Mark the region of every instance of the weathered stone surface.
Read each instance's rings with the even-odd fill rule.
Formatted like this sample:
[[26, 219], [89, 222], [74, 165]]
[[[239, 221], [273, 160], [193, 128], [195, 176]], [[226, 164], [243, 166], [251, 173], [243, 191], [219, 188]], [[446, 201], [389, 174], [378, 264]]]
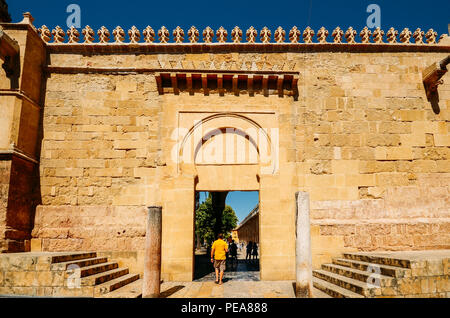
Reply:
[[448, 257], [450, 250], [435, 250], [433, 251], [376, 252], [352, 253], [343, 254], [345, 258], [333, 260], [333, 264], [324, 264], [321, 271], [313, 271], [316, 278], [314, 286], [334, 297], [356, 297], [357, 295], [348, 295], [347, 291], [339, 287], [340, 286], [367, 297], [446, 297], [446, 293], [449, 287], [449, 275], [435, 274], [440, 271], [431, 270], [415, 271], [419, 268], [428, 269], [431, 263], [433, 267], [442, 265]]
[[[184, 31], [177, 27], [176, 44], [167, 44], [169, 31], [162, 27], [158, 44], [135, 45], [106, 43], [98, 44], [47, 44], [35, 31], [4, 26], [5, 32], [19, 41], [22, 72], [15, 88], [4, 72], [0, 74], [1, 96], [4, 113], [0, 127], [0, 150], [21, 152], [0, 162], [0, 246], [2, 251], [44, 250], [49, 251], [84, 250], [115, 251], [138, 251], [143, 249], [145, 230], [145, 206], [162, 205], [165, 216], [163, 223], [162, 278], [166, 280], [192, 280], [193, 211], [195, 191], [260, 190], [260, 236], [262, 279], [295, 279], [295, 192], [302, 191], [310, 193], [314, 266], [345, 251], [444, 249], [450, 247], [449, 226], [449, 91], [447, 82], [439, 87], [439, 113], [428, 102], [420, 71], [449, 55], [445, 44], [433, 44], [437, 39], [432, 31], [428, 37], [430, 44], [408, 44], [410, 35], [406, 30], [401, 37], [402, 44], [394, 44], [395, 30], [389, 32], [388, 43], [383, 43], [383, 30], [362, 33], [363, 43], [369, 43], [371, 34], [377, 42], [363, 48], [353, 44], [355, 32], [351, 28], [347, 35], [348, 43], [342, 43], [343, 31], [337, 28], [333, 33], [334, 43], [325, 43], [328, 31], [321, 29], [318, 43], [313, 43], [312, 30], [305, 32], [305, 43], [300, 43], [301, 31], [294, 27], [289, 34], [290, 44], [253, 43], [259, 31], [250, 29], [248, 43], [226, 44], [226, 29], [218, 30], [219, 46], [184, 42]], [[199, 119], [211, 130], [224, 127], [245, 128], [272, 128], [279, 133], [273, 141], [277, 164], [269, 174], [261, 160], [228, 164], [181, 164], [177, 155], [176, 128], [191, 129]], [[290, 88], [272, 78], [293, 77]], [[124, 29], [116, 28], [116, 42], [124, 42]], [[85, 42], [92, 42], [92, 29], [85, 27]], [[176, 81], [164, 79], [163, 73], [176, 73]], [[217, 88], [207, 84], [210, 75], [216, 76]], [[151, 29], [147, 29], [145, 42], [153, 42]], [[258, 138], [255, 148], [262, 154], [263, 146]], [[423, 43], [422, 30], [412, 35]], [[233, 40], [240, 43], [242, 34], [234, 32]], [[283, 33], [280, 29], [274, 38], [281, 43]], [[138, 41], [137, 31], [133, 29], [131, 42]], [[262, 38], [267, 43], [269, 31], [265, 28]], [[175, 245], [181, 252], [176, 255], [171, 251]], [[28, 98], [16, 94], [17, 89], [24, 92]], [[277, 262], [281, 253], [286, 262]], [[200, 76], [190, 75], [194, 69]], [[44, 69], [50, 76], [41, 76]], [[280, 247], [275, 253], [273, 243]]]
[[[95, 253], [90, 252], [52, 253], [39, 252], [35, 253], [0, 254], [0, 262], [2, 266], [0, 278], [0, 295], [19, 295], [53, 297], [98, 297], [121, 288], [139, 279], [140, 274], [129, 274], [129, 268], [119, 266], [118, 262], [108, 262], [108, 258], [97, 258]], [[126, 266], [131, 263], [137, 269], [136, 262], [140, 256], [135, 253], [125, 253], [120, 261], [120, 266]], [[135, 262], [129, 262], [134, 258]]]

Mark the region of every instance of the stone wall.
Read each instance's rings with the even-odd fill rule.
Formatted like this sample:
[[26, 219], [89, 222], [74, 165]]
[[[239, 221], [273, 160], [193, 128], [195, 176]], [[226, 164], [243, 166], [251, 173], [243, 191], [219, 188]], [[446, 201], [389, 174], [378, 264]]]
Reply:
[[[106, 257], [117, 256], [119, 259], [113, 261], [122, 269], [130, 264], [129, 270], [137, 270], [142, 276], [143, 268], [143, 255], [135, 252], [125, 253], [118, 252], [112, 253], [54, 253], [24, 253], [0, 254], [0, 295], [16, 296], [49, 297], [86, 297], [91, 298], [100, 296], [99, 283], [89, 277], [95, 276], [95, 274], [80, 277], [81, 271], [68, 267], [66, 262], [73, 262], [75, 267], [77, 261], [84, 260], [96, 257]], [[82, 266], [85, 270], [90, 266]]]
[[[447, 74], [439, 90], [439, 105], [433, 109], [427, 100], [421, 74], [426, 67], [448, 56], [448, 37], [435, 45], [432, 32], [426, 37], [430, 45], [388, 44], [311, 43], [211, 45], [128, 44], [45, 44], [27, 22], [20, 26], [6, 25], [6, 29], [21, 45], [22, 68], [20, 87], [28, 96], [20, 96], [20, 103], [11, 107], [5, 127], [16, 127], [10, 131], [3, 130], [0, 144], [9, 147], [11, 137], [25, 155], [39, 157], [39, 178], [35, 178], [37, 191], [33, 192], [31, 172], [15, 177], [17, 191], [7, 196], [16, 201], [18, 196], [40, 194], [42, 203], [37, 209], [32, 244], [33, 249], [48, 251], [78, 249], [112, 250], [121, 252], [141, 250], [144, 237], [146, 206], [159, 205], [163, 207], [163, 279], [188, 281], [192, 275], [194, 191], [231, 190], [261, 191], [259, 225], [262, 279], [293, 279], [295, 260], [295, 192], [302, 191], [310, 192], [314, 265], [346, 251], [361, 250], [449, 248], [448, 226], [449, 222], [448, 210], [450, 87]], [[227, 118], [211, 123], [211, 128], [237, 127], [244, 122], [279, 130], [279, 142], [277, 150], [278, 170], [272, 174], [262, 174], [262, 165], [181, 165], [173, 158], [174, 131], [188, 121], [209, 119], [210, 114], [221, 114]], [[163, 79], [160, 73], [192, 74], [193, 69], [205, 74], [209, 71], [234, 75], [261, 74], [269, 84], [263, 89], [251, 88], [229, 79], [230, 88], [208, 87], [208, 76], [201, 77], [189, 91], [177, 88]], [[285, 87], [272, 76], [283, 80], [295, 72], [295, 87]], [[18, 207], [5, 214], [12, 219], [27, 209]], [[42, 105], [42, 146], [38, 122]], [[280, 255], [287, 261], [280, 265]], [[9, 83], [2, 78], [2, 87]]]
[[[435, 114], [425, 96], [420, 70], [445, 56], [441, 53], [398, 52], [376, 53], [317, 52], [313, 53], [226, 53], [163, 55], [113, 55], [51, 54], [51, 67], [114, 67], [118, 64], [127, 67], [189, 64], [199, 68], [212, 62], [217, 65], [224, 63], [265, 65], [269, 67], [286, 64], [300, 72], [298, 100], [272, 97], [267, 99], [271, 105], [283, 104], [283, 115], [278, 117], [278, 125], [283, 128], [280, 148], [286, 164], [295, 164], [296, 190], [287, 183], [281, 186], [287, 195], [298, 189], [311, 193], [314, 260], [315, 267], [344, 251], [449, 248], [448, 225], [448, 190], [449, 156], [448, 123], [450, 87], [447, 83], [439, 87], [441, 113]], [[216, 110], [229, 110], [228, 104], [237, 100], [252, 107], [245, 109], [257, 112], [258, 106], [267, 103], [263, 96], [249, 97], [243, 93], [238, 97], [194, 94], [182, 93], [178, 96], [159, 96], [153, 74], [112, 75], [57, 72], [48, 77], [44, 115], [44, 136], [41, 158], [41, 192], [44, 206], [66, 206], [67, 211], [78, 211], [86, 206], [110, 205], [115, 206], [142, 206], [160, 200], [157, 189], [163, 167], [170, 159], [161, 134], [175, 127], [162, 127], [163, 118], [177, 115], [167, 113], [170, 105], [193, 109], [198, 105], [217, 104]], [[43, 250], [56, 249], [57, 236], [39, 231], [34, 232], [35, 238], [43, 238]], [[85, 234], [83, 244], [77, 247], [101, 247]], [[277, 210], [265, 215], [275, 222]], [[290, 176], [283, 168], [280, 175]]]
[[107, 206], [39, 206], [36, 211], [35, 226], [33, 232], [33, 237], [38, 238], [33, 240], [34, 247], [38, 250], [58, 252], [69, 251], [85, 251], [100, 252], [113, 251], [117, 252], [136, 251], [143, 251], [145, 242], [147, 209], [135, 206]]
[[13, 157], [11, 167], [10, 185], [8, 197], [8, 210], [6, 214], [7, 224], [6, 238], [9, 245], [8, 252], [21, 252], [30, 250], [30, 246], [31, 232], [34, 226], [36, 206], [40, 203], [38, 195], [39, 189], [39, 181], [37, 168], [36, 164], [21, 158]]
[[36, 164], [21, 158], [10, 155], [0, 158], [0, 235], [1, 239], [0, 248], [0, 252], [21, 252], [30, 250], [30, 246], [31, 232], [34, 226], [34, 220], [35, 208], [39, 202], [39, 198], [37, 194], [39, 185], [39, 179]]
[[158, 113], [160, 109], [154, 79], [149, 81], [147, 76], [62, 75], [52, 74], [47, 83], [46, 102], [44, 113], [44, 136], [41, 159], [41, 192], [43, 205], [143, 205], [143, 195], [139, 191], [143, 178], [154, 176], [158, 157], [159, 146], [158, 139]]
[[396, 251], [448, 249], [450, 240], [449, 233], [449, 215], [448, 176], [435, 177], [424, 174], [418, 179], [418, 186], [393, 187], [386, 190], [385, 197], [381, 199], [365, 199], [349, 201], [317, 201], [312, 203], [311, 208], [313, 235], [314, 267], [318, 268], [321, 264], [330, 262], [332, 257], [336, 256], [336, 246], [341, 246], [342, 250], [349, 251]]
[[6, 250], [5, 230], [6, 232], [6, 215], [8, 200], [7, 202], [8, 197], [10, 176], [10, 170], [11, 160], [1, 160], [0, 163], [0, 236], [0, 250]]
[[432, 63], [443, 58], [442, 54], [393, 53], [385, 54], [338, 54], [334, 53], [317, 58], [313, 55], [305, 55], [303, 63], [304, 81], [300, 82], [299, 90], [304, 92], [297, 123], [297, 155], [299, 183], [311, 196], [311, 216], [313, 225], [319, 226], [313, 232], [314, 267], [331, 260], [337, 250], [350, 251], [441, 249], [450, 247], [448, 229], [450, 224], [449, 213], [449, 127], [450, 84], [439, 86], [439, 114], [435, 113], [425, 95], [420, 70]]
[[375, 199], [384, 198], [386, 189], [399, 186], [414, 187], [419, 186], [422, 174], [440, 176], [448, 172], [450, 147], [448, 133], [450, 83], [439, 86], [440, 104], [440, 112], [435, 114], [425, 95], [420, 70], [428, 65], [445, 57], [445, 54], [394, 53], [346, 54], [333, 54], [306, 55], [299, 68], [304, 75], [300, 88], [302, 94], [297, 116], [297, 162], [301, 162], [299, 169], [300, 183], [304, 184], [311, 194], [311, 201], [340, 200]]
[[237, 231], [237, 235], [239, 239], [240, 243], [241, 242], [247, 243], [251, 241], [254, 242], [259, 243], [259, 214], [256, 214], [256, 215], [246, 221], [244, 224], [240, 225]]
[[2, 162], [0, 170], [1, 197], [0, 202], [0, 236], [2, 241], [0, 245], [0, 252], [20, 252], [29, 251], [31, 234], [34, 222], [34, 216], [36, 205], [40, 203], [39, 178], [38, 174], [41, 133], [41, 104], [43, 88], [43, 79], [42, 72], [46, 59], [45, 45], [33, 27], [27, 23], [11, 24], [2, 22], [1, 27], [8, 36], [12, 38], [18, 50], [14, 55], [4, 52], [9, 41], [1, 41], [1, 59], [11, 58], [18, 63], [12, 63], [10, 72], [0, 71], [0, 99], [2, 107], [0, 111], [0, 161]]
[[[7, 295], [34, 296], [46, 297], [59, 296], [64, 296], [63, 291], [66, 290], [66, 296], [71, 294], [67, 292], [66, 281], [66, 271], [55, 271], [51, 269], [51, 255], [23, 253], [25, 254], [0, 254], [0, 295]], [[73, 294], [76, 290], [70, 290]]]

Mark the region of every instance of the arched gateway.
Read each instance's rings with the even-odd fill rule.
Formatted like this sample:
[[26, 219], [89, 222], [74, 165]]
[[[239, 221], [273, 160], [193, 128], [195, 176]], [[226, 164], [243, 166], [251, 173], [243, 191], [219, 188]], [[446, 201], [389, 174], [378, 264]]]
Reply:
[[[171, 154], [174, 159], [167, 163], [167, 168], [173, 172], [166, 188], [161, 188], [161, 195], [175, 198], [173, 203], [162, 200], [166, 218], [170, 210], [176, 211], [173, 216], [174, 220], [182, 217], [183, 222], [167, 221], [167, 227], [163, 226], [163, 255], [162, 272], [169, 280], [191, 280], [194, 268], [193, 260], [194, 232], [193, 214], [195, 191], [217, 192], [240, 191], [259, 191], [260, 195], [261, 269], [261, 279], [272, 280], [291, 279], [295, 278], [292, 266], [295, 259], [294, 218], [284, 224], [273, 221], [273, 214], [266, 211], [276, 211], [276, 218], [293, 217], [293, 213], [289, 214], [279, 210], [279, 200], [272, 197], [269, 184], [279, 182], [280, 157], [278, 114], [279, 110], [269, 105], [264, 97], [259, 99], [258, 111], [252, 111], [243, 105], [223, 104], [214, 105], [214, 97], [205, 98], [203, 103], [196, 103], [194, 112], [191, 105], [181, 105], [175, 102], [178, 96], [164, 95], [165, 102], [175, 108], [173, 112], [177, 114], [173, 131], [166, 148], [171, 150]], [[280, 252], [286, 256], [291, 253], [291, 262], [284, 269], [280, 266], [272, 267], [280, 258]], [[183, 258], [163, 257], [170, 254], [172, 249], [184, 254]], [[291, 236], [283, 239], [279, 234], [291, 230]], [[293, 200], [291, 208], [295, 210], [295, 202]], [[182, 188], [171, 185], [184, 184]], [[182, 268], [182, 272], [176, 273], [177, 268]], [[180, 224], [180, 228], [175, 230], [176, 224]], [[274, 248], [273, 244], [277, 244], [281, 248]]]

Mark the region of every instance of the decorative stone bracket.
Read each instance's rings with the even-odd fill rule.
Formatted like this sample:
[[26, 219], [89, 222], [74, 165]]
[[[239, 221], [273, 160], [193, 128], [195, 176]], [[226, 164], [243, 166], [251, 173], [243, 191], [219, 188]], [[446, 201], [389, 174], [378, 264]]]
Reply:
[[261, 94], [265, 96], [276, 95], [280, 97], [289, 96], [298, 97], [298, 85], [299, 72], [278, 72], [274, 71], [268, 72], [263, 71], [250, 73], [247, 71], [221, 71], [207, 70], [203, 71], [193, 70], [191, 72], [187, 70], [174, 71], [169, 73], [163, 72], [156, 74], [156, 78], [158, 89], [160, 95], [169, 94], [173, 94], [178, 95], [182, 92], [189, 92], [190, 96], [196, 93], [202, 93], [206, 96], [217, 93], [221, 96], [228, 94], [233, 94], [238, 97], [241, 94], [247, 94], [252, 97], [256, 94]]
[[438, 85], [443, 84], [443, 80], [441, 79], [447, 72], [447, 66], [450, 62], [450, 54], [448, 57], [439, 62], [433, 64], [424, 70], [422, 74], [423, 78], [423, 82], [425, 87], [428, 100], [431, 100], [432, 96], [437, 93], [437, 89]]

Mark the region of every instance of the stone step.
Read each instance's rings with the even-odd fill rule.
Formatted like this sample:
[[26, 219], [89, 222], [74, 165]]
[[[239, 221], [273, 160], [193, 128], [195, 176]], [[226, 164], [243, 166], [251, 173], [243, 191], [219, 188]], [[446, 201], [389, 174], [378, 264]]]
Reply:
[[366, 297], [372, 297], [381, 295], [381, 288], [371, 288], [368, 284], [352, 278], [347, 277], [327, 271], [323, 270], [313, 270], [313, 276], [329, 282], [333, 284], [349, 290], [355, 293], [357, 293]]
[[96, 258], [97, 256], [98, 255], [94, 252], [89, 252], [85, 253], [69, 253], [62, 255], [60, 255], [52, 256], [51, 261], [52, 264], [79, 260], [92, 258]]
[[313, 287], [321, 291], [330, 297], [337, 298], [364, 298], [364, 296], [341, 287], [324, 280], [320, 279], [316, 277], [313, 277]]
[[141, 298], [142, 296], [143, 279], [139, 279], [118, 289], [109, 293], [104, 294], [99, 296], [101, 298]]
[[334, 298], [328, 294], [317, 288], [313, 287], [313, 293], [312, 291], [313, 297], [314, 298]]
[[[363, 271], [356, 269], [344, 266], [333, 264], [323, 264], [322, 267], [323, 270], [327, 271], [350, 278], [361, 281], [362, 282], [367, 283], [371, 274], [380, 283], [380, 287], [392, 287], [392, 285], [396, 283], [396, 280], [392, 277], [379, 274], [373, 272]], [[371, 283], [375, 285], [375, 282]], [[373, 265], [376, 266], [378, 265]]]
[[363, 253], [344, 253], [344, 258], [352, 260], [361, 261], [369, 263], [373, 263], [398, 267], [410, 269], [411, 268], [411, 264], [410, 260], [397, 258], [390, 256], [385, 256], [373, 254]]
[[93, 275], [81, 278], [81, 285], [84, 286], [96, 286], [120, 277], [129, 274], [129, 269], [127, 268], [117, 268], [115, 269]]
[[105, 263], [109, 260], [105, 257], [95, 257], [97, 258], [81, 259], [83, 260], [72, 261], [61, 263], [56, 263], [51, 265], [51, 270], [62, 271], [67, 270], [70, 265], [74, 265], [80, 267], [80, 268], [99, 264]]
[[374, 265], [378, 266], [382, 275], [398, 278], [403, 278], [410, 277], [411, 271], [407, 269], [395, 266], [376, 264], [360, 261], [342, 258], [333, 258], [333, 264], [350, 267], [359, 270], [366, 271], [369, 265], [375, 266]]
[[[94, 287], [95, 298], [115, 291], [119, 292], [119, 291], [124, 293], [129, 289], [124, 289], [130, 284], [138, 280], [139, 280], [139, 274], [128, 274], [104, 283]], [[142, 280], [141, 282], [141, 294], [142, 292]], [[128, 297], [117, 297], [120, 298], [130, 298]], [[119, 295], [119, 293], [116, 294]]]
[[108, 262], [106, 263], [98, 264], [86, 267], [81, 268], [81, 278], [85, 277], [113, 270], [118, 268], [119, 267], [118, 263], [114, 262]]

